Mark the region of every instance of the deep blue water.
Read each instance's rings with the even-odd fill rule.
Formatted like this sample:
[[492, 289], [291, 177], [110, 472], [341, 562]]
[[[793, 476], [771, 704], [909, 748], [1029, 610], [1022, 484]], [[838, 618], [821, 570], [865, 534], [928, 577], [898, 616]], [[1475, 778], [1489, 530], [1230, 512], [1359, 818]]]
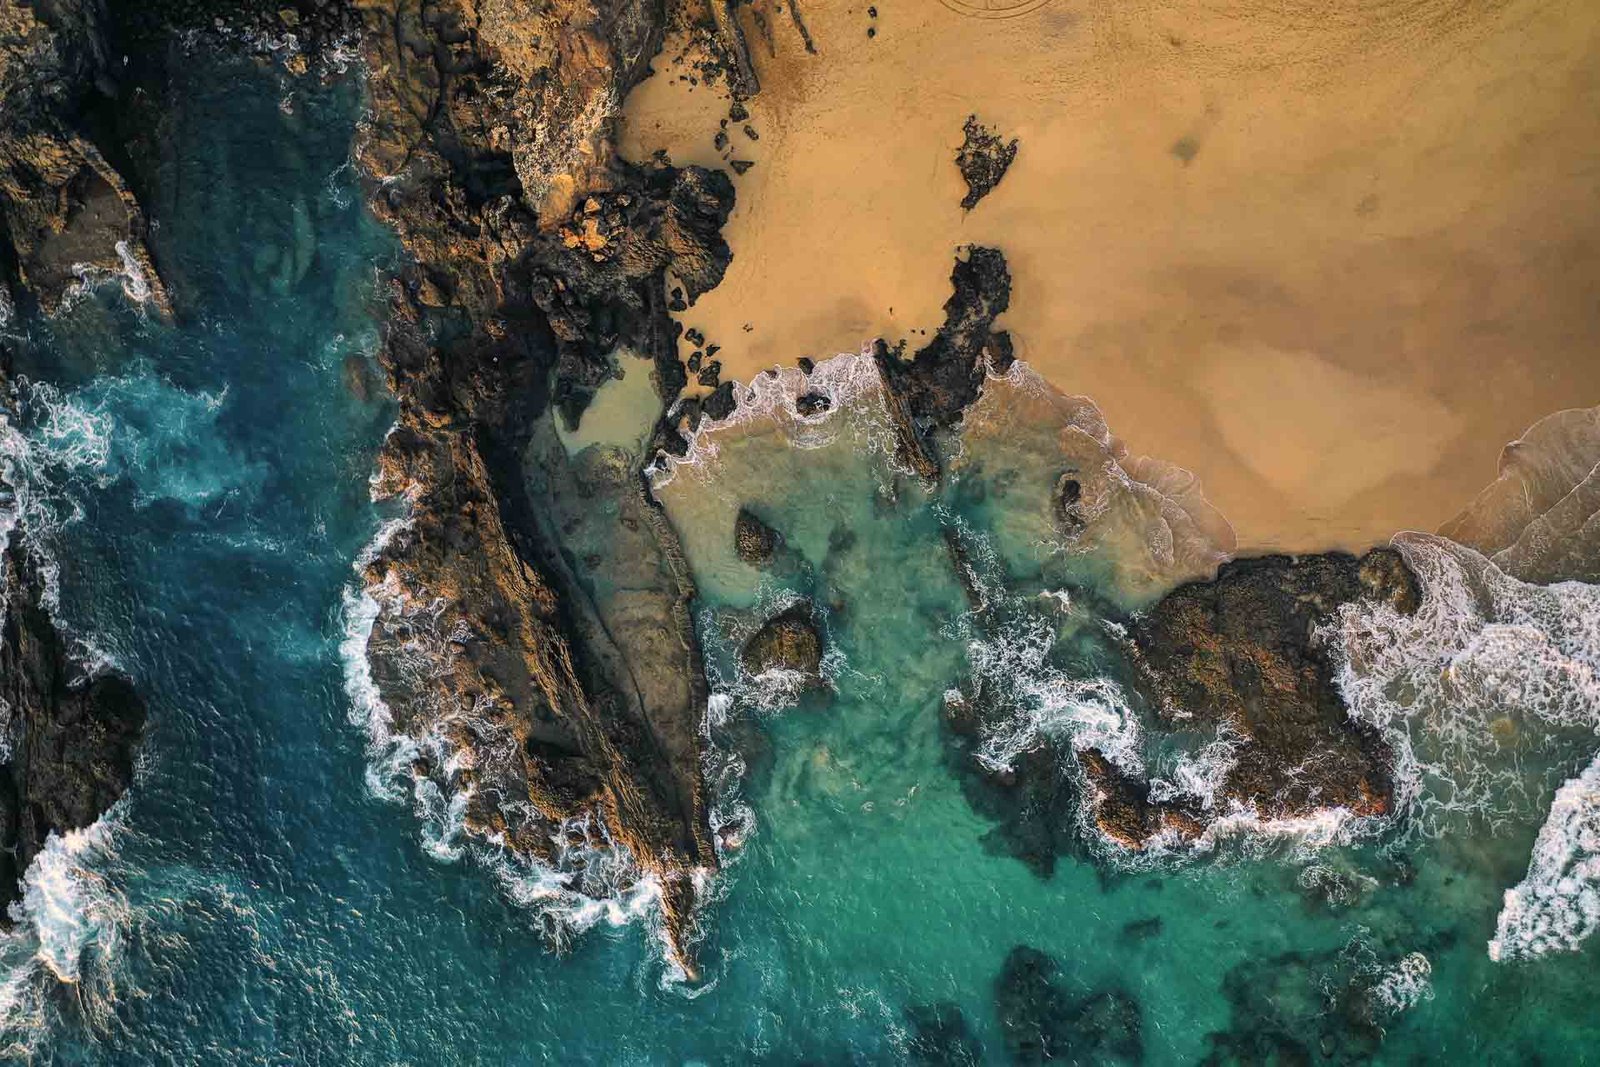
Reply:
[[[670, 978], [646, 923], [601, 924], [556, 955], [483, 864], [431, 854], [412, 807], [374, 796], [340, 656], [354, 560], [385, 519], [369, 500], [368, 477], [392, 411], [371, 368], [393, 240], [365, 215], [348, 158], [360, 89], [285, 83], [250, 66], [195, 61], [170, 86], [173, 128], [153, 199], [157, 253], [183, 310], [177, 326], [160, 325], [105, 288], [20, 338], [26, 471], [37, 533], [60, 563], [60, 619], [133, 678], [150, 701], [150, 726], [135, 786], [99, 832], [51, 855], [22, 922], [4, 945], [6, 1040], [46, 1061], [103, 1063], [896, 1062], [909, 1057], [906, 1009], [941, 1001], [958, 1005], [990, 1061], [1005, 1058], [992, 987], [1007, 951], [1024, 942], [1056, 955], [1074, 996], [1118, 987], [1140, 1003], [1147, 1060], [1192, 1063], [1231, 1021], [1315, 1034], [1340, 974], [1391, 972], [1419, 952], [1431, 974], [1383, 1018], [1387, 1061], [1580, 1062], [1595, 1056], [1594, 949], [1499, 965], [1486, 955], [1503, 891], [1519, 881], [1553, 787], [1585, 757], [1565, 749], [1496, 830], [1459, 818], [1313, 853], [1287, 847], [1120, 871], [1068, 854], [1048, 881], [982, 843], [990, 825], [967, 805], [949, 768], [937, 713], [943, 693], [974, 667], [973, 638], [937, 533], [941, 505], [991, 537], [1024, 617], [1054, 619], [1031, 593], [1066, 579], [1030, 554], [1026, 517], [994, 493], [881, 503], [882, 458], [847, 441], [812, 452], [729, 445], [722, 454], [728, 498], [762, 503], [822, 583], [848, 601], [828, 619], [836, 696], [765, 710], [736, 676], [729, 634], [801, 581], [760, 581], [728, 562], [721, 515], [668, 500], [706, 591], [702, 620], [727, 714], [757, 716], [772, 754], [725, 799], [749, 805], [755, 825], [707, 915], [706, 984], [690, 988]], [[1230, 970], [1266, 993], [1243, 1018], [1226, 997]], [[1019, 667], [1039, 677], [1064, 669], [1048, 643]], [[1329, 871], [1355, 890], [1329, 893]]]

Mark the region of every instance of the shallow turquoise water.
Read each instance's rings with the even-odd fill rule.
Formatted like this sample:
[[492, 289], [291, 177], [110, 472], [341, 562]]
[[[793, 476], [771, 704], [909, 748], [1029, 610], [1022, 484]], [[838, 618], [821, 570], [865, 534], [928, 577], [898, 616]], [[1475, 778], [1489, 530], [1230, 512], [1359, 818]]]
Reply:
[[[367, 479], [391, 409], [351, 388], [348, 358], [367, 359], [376, 344], [378, 274], [395, 248], [363, 213], [346, 155], [359, 104], [355, 87], [294, 88], [292, 116], [279, 109], [285, 87], [251, 67], [195, 65], [186, 70], [155, 206], [158, 257], [170, 268], [185, 314], [177, 328], [149, 322], [104, 290], [53, 324], [31, 323], [19, 366], [38, 385], [23, 390], [32, 500], [59, 523], [43, 535], [60, 564], [60, 614], [72, 630], [133, 675], [151, 703], [151, 728], [134, 790], [8, 940], [7, 1041], [59, 1062], [898, 1062], [913, 1055], [907, 1009], [955, 1003], [990, 1061], [1005, 1060], [993, 984], [1007, 952], [1023, 942], [1055, 955], [1073, 997], [1118, 987], [1139, 1001], [1147, 1061], [1191, 1063], [1207, 1052], [1206, 1035], [1238, 1023], [1312, 1037], [1330, 1026], [1326, 1000], [1352, 972], [1389, 974], [1412, 952], [1428, 958], [1427, 996], [1383, 1016], [1385, 1061], [1585, 1062], [1600, 1035], [1593, 948], [1525, 963], [1491, 963], [1485, 950], [1505, 890], [1520, 880], [1551, 790], [1586, 758], [1578, 748], [1546, 756], [1553, 770], [1494, 832], [1464, 817], [1440, 821], [1437, 839], [1398, 830], [1317, 853], [1224, 846], [1212, 857], [1127, 870], [1066, 853], [1048, 880], [983, 843], [991, 827], [963, 798], [939, 723], [942, 694], [970, 672], [973, 639], [1003, 652], [1007, 635], [975, 633], [937, 530], [954, 517], [999, 553], [989, 578], [1063, 642], [1009, 663], [1032, 678], [1088, 670], [1099, 645], [1034, 592], [1106, 580], [1106, 560], [1039, 554], [1028, 539], [1028, 498], [1007, 496], [1003, 456], [967, 468], [938, 502], [907, 486], [892, 500], [884, 460], [849, 434], [820, 449], [729, 443], [717, 469], [724, 504], [758, 504], [796, 551], [787, 574], [764, 582], [729, 559], [723, 507], [664, 491], [703, 584], [702, 622], [730, 745], [741, 721], [761, 728], [723, 805], [746, 805], [754, 822], [709, 911], [703, 986], [672, 982], [645, 924], [596, 927], [556, 956], [481, 864], [435, 859], [411, 808], [374, 797], [339, 658], [352, 561], [384, 519], [369, 502]], [[834, 694], [787, 705], [737, 677], [731, 653], [753, 610], [796, 591], [825, 603]], [[1273, 997], [1245, 1018], [1224, 994], [1229, 974]], [[1348, 904], [1304, 884], [1344, 871]]]

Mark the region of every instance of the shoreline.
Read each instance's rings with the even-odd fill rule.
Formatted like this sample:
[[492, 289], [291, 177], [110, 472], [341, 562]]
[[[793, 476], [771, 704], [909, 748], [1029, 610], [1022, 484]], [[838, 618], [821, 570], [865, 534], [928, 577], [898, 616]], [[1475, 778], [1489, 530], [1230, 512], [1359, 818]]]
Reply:
[[[744, 103], [755, 140], [730, 120], [721, 150], [714, 137], [730, 105], [723, 90], [689, 84], [667, 57], [625, 102], [621, 149], [632, 159], [665, 149], [675, 161], [725, 167], [748, 160], [725, 233], [735, 254], [723, 284], [674, 317], [716, 346], [724, 375], [748, 383], [761, 369], [857, 348], [875, 336], [922, 345], [941, 319], [947, 258], [960, 245], [1002, 248], [1016, 275], [1013, 305], [1000, 321], [1026, 360], [1065, 393], [1090, 396], [1130, 449], [1192, 469], [1247, 551], [1365, 550], [1403, 529], [1438, 530], [1494, 478], [1500, 448], [1554, 410], [1600, 402], [1600, 327], [1584, 294], [1600, 281], [1599, 230], [1578, 207], [1600, 189], [1600, 111], [1558, 107], [1562, 100], [1600, 98], [1592, 57], [1600, 37], [1598, 14], [1569, 3], [1535, 11], [1520, 3], [1482, 23], [1427, 5], [1416, 19], [1302, 28], [1272, 18], [1179, 20], [1159, 1], [1139, 5], [1147, 26], [1101, 6], [1078, 17], [1051, 6], [1023, 18], [988, 22], [889, 0], [874, 21], [840, 3], [812, 2], [804, 11], [815, 55], [782, 23], [752, 51], [762, 90]], [[998, 188], [967, 213], [954, 157], [968, 113], [1021, 142], [1019, 155]], [[1496, 76], [1530, 48], [1547, 57], [1544, 68], [1510, 80]], [[1338, 71], [1297, 64], [1306, 49], [1344, 58]], [[1016, 48], [1024, 27], [1036, 48]]]

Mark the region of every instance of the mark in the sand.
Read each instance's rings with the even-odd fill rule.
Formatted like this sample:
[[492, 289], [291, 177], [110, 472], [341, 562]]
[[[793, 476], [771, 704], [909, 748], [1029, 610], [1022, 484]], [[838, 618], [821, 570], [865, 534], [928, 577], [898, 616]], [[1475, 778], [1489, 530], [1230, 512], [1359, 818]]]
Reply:
[[1035, 11], [1049, 4], [1052, 0], [941, 0], [944, 6], [957, 13], [977, 18], [996, 19], [1018, 17]]

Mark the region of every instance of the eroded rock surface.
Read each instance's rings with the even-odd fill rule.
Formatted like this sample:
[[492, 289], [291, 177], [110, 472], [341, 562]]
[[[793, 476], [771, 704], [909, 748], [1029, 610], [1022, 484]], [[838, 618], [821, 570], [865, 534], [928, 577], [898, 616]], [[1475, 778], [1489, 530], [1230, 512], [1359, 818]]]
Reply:
[[1020, 144], [1016, 138], [1006, 141], [993, 130], [980, 123], [976, 115], [969, 115], [964, 125], [964, 141], [956, 156], [956, 164], [969, 190], [960, 203], [963, 209], [970, 211], [1000, 183], [1016, 156]]
[[4, 602], [0, 634], [0, 923], [9, 923], [8, 907], [21, 897], [23, 875], [50, 835], [86, 828], [106, 812], [128, 789], [146, 716], [144, 705], [128, 678], [113, 672], [90, 673], [76, 658], [41, 602], [44, 581], [15, 530], [0, 560]]
[[799, 675], [811, 684], [819, 684], [822, 655], [822, 641], [812, 617], [812, 604], [808, 601], [799, 601], [765, 622], [746, 642], [741, 652], [741, 661], [746, 671], [754, 676], [773, 671], [791, 672]]
[[769, 565], [781, 544], [781, 536], [747, 508], [741, 508], [735, 517], [734, 540], [736, 553], [743, 562], [758, 567]]
[[[730, 255], [718, 232], [732, 205], [732, 185], [720, 172], [622, 163], [611, 149], [616, 108], [659, 44], [664, 10], [567, 0], [476, 5], [463, 0], [426, 5], [361, 0], [373, 116], [358, 146], [376, 214], [398, 232], [413, 261], [395, 282], [395, 314], [382, 358], [401, 411], [380, 458], [379, 495], [404, 500], [409, 518], [367, 567], [367, 588], [380, 607], [367, 647], [375, 679], [400, 729], [450, 759], [423, 760], [415, 772], [451, 794], [468, 793], [468, 830], [583, 877], [583, 851], [620, 848], [659, 886], [668, 953], [689, 972], [696, 876], [716, 867], [698, 758], [706, 687], [687, 603], [694, 593], [673, 532], [648, 497], [637, 467], [580, 455], [571, 467], [551, 445], [550, 419], [574, 425], [625, 349], [652, 359], [662, 397], [676, 397], [686, 381], [666, 308], [667, 270], [692, 299], [719, 281]], [[595, 528], [574, 512], [574, 494], [606, 521]]]
[[110, 83], [101, 4], [71, 0], [46, 4], [0, 0], [0, 273], [0, 289], [10, 280], [26, 290], [46, 313], [55, 311], [75, 286], [98, 277], [121, 276], [130, 296], [170, 313], [167, 297], [144, 242], [146, 223], [137, 199], [122, 177], [80, 127], [80, 98]]
[[946, 319], [932, 340], [907, 361], [880, 340], [873, 353], [885, 388], [885, 400], [896, 426], [899, 458], [928, 482], [939, 478], [939, 466], [928, 440], [930, 434], [952, 429], [979, 395], [987, 372], [1004, 373], [1015, 360], [1010, 335], [994, 329], [995, 320], [1010, 306], [1011, 279], [1004, 255], [997, 249], [970, 246], [958, 256], [951, 275], [953, 293], [944, 306]]
[[[1232, 761], [1208, 816], [1238, 806], [1264, 819], [1295, 819], [1338, 808], [1355, 816], [1381, 816], [1392, 810], [1392, 753], [1377, 731], [1351, 720], [1335, 682], [1332, 660], [1318, 632], [1344, 604], [1361, 599], [1384, 601], [1402, 613], [1415, 613], [1421, 598], [1416, 579], [1397, 551], [1378, 548], [1359, 558], [1342, 553], [1298, 557], [1274, 556], [1235, 560], [1222, 566], [1214, 580], [1183, 584], [1134, 621], [1131, 640], [1154, 693], [1158, 719], [1169, 729], [1220, 728], [1236, 740]], [[1142, 785], [1128, 781], [1084, 755], [1085, 769], [1101, 795], [1096, 816], [1102, 832], [1133, 848], [1163, 829], [1175, 829], [1181, 839], [1194, 836], [1208, 820], [1192, 807], [1153, 805], [1142, 800]]]

